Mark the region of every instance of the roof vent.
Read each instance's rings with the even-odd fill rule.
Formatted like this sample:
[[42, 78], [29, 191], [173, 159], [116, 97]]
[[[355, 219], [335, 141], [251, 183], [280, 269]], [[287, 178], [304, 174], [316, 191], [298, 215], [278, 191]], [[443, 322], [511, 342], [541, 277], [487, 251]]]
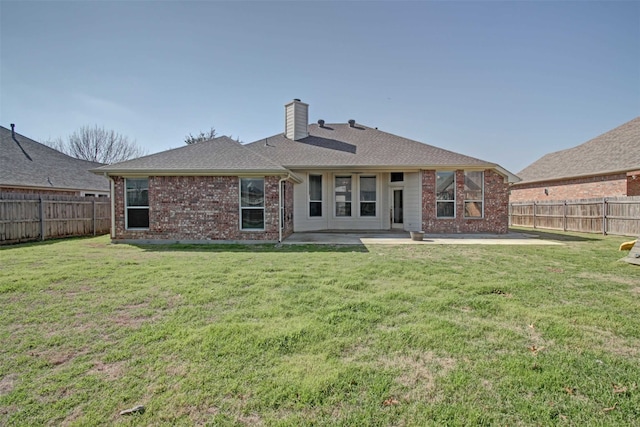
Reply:
[[348, 121], [349, 127], [355, 127], [355, 122], [356, 124], [355, 120], [352, 119]]
[[323, 119], [319, 119], [318, 122], [317, 122], [320, 127], [324, 127], [325, 121]]
[[12, 138], [15, 138], [15, 124], [11, 123], [10, 126], [11, 126]]

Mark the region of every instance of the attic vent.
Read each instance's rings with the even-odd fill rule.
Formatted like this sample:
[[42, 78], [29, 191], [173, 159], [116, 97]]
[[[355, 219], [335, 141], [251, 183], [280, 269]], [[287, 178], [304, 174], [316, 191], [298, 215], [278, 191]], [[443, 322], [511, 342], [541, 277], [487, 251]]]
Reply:
[[325, 121], [321, 119], [319, 119], [318, 122], [317, 122], [320, 127], [324, 127]]
[[352, 119], [348, 121], [350, 127], [355, 127], [355, 122], [356, 124], [355, 120]]

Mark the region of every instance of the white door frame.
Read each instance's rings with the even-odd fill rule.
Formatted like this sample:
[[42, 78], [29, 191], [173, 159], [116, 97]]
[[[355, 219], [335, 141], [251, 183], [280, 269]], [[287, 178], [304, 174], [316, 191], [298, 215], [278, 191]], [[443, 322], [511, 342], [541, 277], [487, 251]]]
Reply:
[[[404, 197], [404, 186], [396, 186], [392, 187], [389, 187], [390, 191], [389, 195], [390, 199], [390, 223], [392, 229], [404, 229], [404, 206], [405, 202]], [[402, 191], [401, 206], [400, 205], [401, 213], [401, 222], [395, 223], [395, 217], [394, 212], [396, 208], [395, 203], [395, 191]]]

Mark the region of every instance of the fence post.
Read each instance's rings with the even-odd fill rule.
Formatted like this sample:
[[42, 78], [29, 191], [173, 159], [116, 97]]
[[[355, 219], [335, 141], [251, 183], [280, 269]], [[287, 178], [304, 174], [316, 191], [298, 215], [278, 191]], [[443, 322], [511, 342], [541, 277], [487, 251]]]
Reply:
[[40, 240], [43, 241], [45, 237], [44, 232], [44, 203], [42, 196], [39, 196], [39, 206], [40, 226]]
[[533, 227], [535, 230], [536, 226], [536, 209], [537, 203], [538, 202], [534, 201], [533, 206]]
[[563, 203], [563, 231], [567, 232], [567, 200], [564, 200]]
[[95, 197], [92, 201], [93, 217], [93, 236], [96, 236], [96, 206]]
[[607, 219], [607, 201], [606, 197], [603, 197], [602, 214], [603, 215], [602, 222], [602, 234], [605, 235], [607, 234], [607, 229], [606, 225]]

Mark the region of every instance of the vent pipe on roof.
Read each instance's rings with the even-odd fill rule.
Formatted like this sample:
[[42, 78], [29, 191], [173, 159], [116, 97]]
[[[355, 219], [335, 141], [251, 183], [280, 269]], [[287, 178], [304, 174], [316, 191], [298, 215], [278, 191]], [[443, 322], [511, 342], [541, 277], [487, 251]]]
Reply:
[[355, 120], [352, 119], [348, 121], [349, 127], [355, 127], [355, 122], [356, 124]]
[[325, 121], [323, 119], [319, 119], [318, 122], [317, 122], [320, 127], [324, 127]]
[[28, 160], [33, 161], [33, 160], [29, 155], [24, 149], [21, 145], [19, 141], [16, 139], [15, 134], [15, 124], [12, 123], [11, 125], [12, 137], [13, 141], [15, 142], [26, 157]]

